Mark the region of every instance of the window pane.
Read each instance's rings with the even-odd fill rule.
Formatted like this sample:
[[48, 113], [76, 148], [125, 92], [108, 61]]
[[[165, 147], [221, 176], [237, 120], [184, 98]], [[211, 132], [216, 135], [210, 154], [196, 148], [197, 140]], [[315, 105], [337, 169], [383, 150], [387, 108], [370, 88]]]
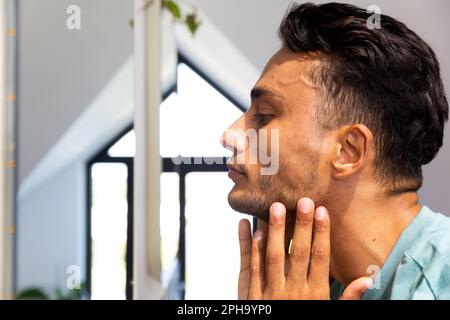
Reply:
[[181, 141], [179, 136], [181, 120], [180, 117], [179, 99], [176, 93], [172, 93], [162, 104], [160, 110], [160, 153], [162, 157], [175, 157], [179, 156], [180, 148]]
[[181, 122], [179, 126], [178, 132], [180, 152], [181, 156], [229, 156], [231, 153], [225, 149], [219, 144], [222, 132], [235, 121], [242, 113], [239, 109], [185, 64], [179, 64], [178, 69], [178, 90], [180, 109], [180, 116]]
[[135, 155], [135, 134], [134, 130], [132, 130], [127, 133], [108, 150], [108, 155], [112, 157], [134, 157]]
[[[219, 142], [222, 132], [237, 119], [243, 113], [239, 109], [185, 64], [178, 64], [178, 93], [172, 93], [162, 102], [160, 110], [160, 151], [162, 157], [192, 156], [213, 157], [229, 156], [231, 153], [222, 147]], [[135, 157], [135, 135], [133, 130], [128, 133], [109, 149], [108, 154], [112, 157]]]
[[186, 176], [186, 299], [237, 299], [237, 284], [240, 260], [238, 236], [238, 223], [240, 219], [248, 216], [237, 213], [230, 208], [227, 201], [227, 196], [232, 186], [232, 182], [225, 172], [202, 173], [191, 173]]
[[92, 239], [91, 294], [91, 299], [125, 299], [126, 277], [126, 263], [127, 219], [127, 169], [126, 165], [117, 163], [98, 163], [93, 165], [91, 173], [92, 181], [91, 235]]
[[175, 268], [179, 242], [179, 221], [180, 217], [179, 188], [179, 175], [176, 173], [161, 173], [161, 201], [160, 222], [161, 244], [161, 256], [162, 278], [163, 286], [166, 288]]
[[[179, 154], [179, 144], [180, 142], [176, 133], [178, 132], [180, 120], [180, 115], [178, 103], [178, 98], [176, 94], [172, 93], [162, 102], [160, 110], [160, 142], [161, 156], [166, 157], [177, 157]], [[108, 155], [112, 157], [134, 157], [136, 148], [135, 143], [135, 139], [136, 139], [134, 130], [131, 130], [122, 137], [122, 138], [109, 148]]]

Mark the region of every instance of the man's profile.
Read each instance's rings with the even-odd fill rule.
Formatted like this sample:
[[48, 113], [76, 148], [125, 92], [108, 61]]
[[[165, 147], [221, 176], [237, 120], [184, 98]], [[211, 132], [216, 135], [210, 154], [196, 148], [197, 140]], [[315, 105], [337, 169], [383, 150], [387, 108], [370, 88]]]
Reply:
[[[227, 132], [244, 132], [248, 130], [277, 130], [278, 171], [272, 175], [261, 174], [261, 163], [234, 161], [238, 156], [248, 160], [250, 147], [246, 138], [226, 133], [222, 139], [223, 145], [233, 151], [229, 176], [236, 182], [228, 197], [230, 206], [240, 212], [251, 214], [259, 219], [260, 228], [252, 238], [249, 223], [240, 223], [241, 263], [239, 298], [323, 299], [343, 297], [349, 299], [450, 299], [450, 219], [419, 203], [418, 192], [422, 184], [422, 166], [434, 159], [443, 143], [443, 129], [448, 117], [448, 105], [440, 74], [439, 64], [433, 51], [421, 38], [399, 21], [385, 15], [380, 16], [380, 28], [368, 28], [367, 21], [371, 14], [354, 6], [334, 3], [319, 5], [307, 3], [290, 7], [280, 26], [279, 33], [283, 46], [268, 62], [251, 93], [251, 105], [247, 112], [232, 125]], [[374, 278], [370, 282], [371, 270], [379, 270]], [[275, 150], [269, 137], [268, 150]]]

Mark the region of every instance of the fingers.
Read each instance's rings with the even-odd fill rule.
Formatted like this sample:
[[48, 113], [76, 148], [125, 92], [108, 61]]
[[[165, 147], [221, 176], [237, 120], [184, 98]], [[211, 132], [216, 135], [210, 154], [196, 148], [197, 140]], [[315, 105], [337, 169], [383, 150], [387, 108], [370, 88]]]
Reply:
[[285, 235], [285, 231], [286, 209], [284, 205], [276, 201], [270, 208], [269, 227], [267, 237], [267, 245], [265, 261], [266, 280], [267, 290], [274, 292], [276, 292], [281, 289], [285, 281], [284, 270], [285, 250], [284, 245]]
[[312, 234], [312, 228], [314, 217], [314, 202], [308, 198], [302, 198], [298, 201], [297, 206], [294, 233], [290, 253], [290, 259], [291, 267], [288, 275], [288, 279], [291, 284], [295, 286], [305, 284], [307, 279], [308, 267], [310, 258]]
[[355, 280], [348, 285], [345, 289], [341, 297], [340, 296], [340, 300], [359, 300], [361, 299], [363, 295], [372, 284], [373, 282], [371, 278], [367, 277], [363, 277]]
[[246, 219], [242, 219], [239, 223], [239, 242], [240, 246], [241, 264], [241, 271], [250, 268], [251, 250], [252, 244], [252, 240], [250, 222]]
[[248, 295], [248, 299], [255, 300], [261, 299], [265, 285], [264, 269], [265, 245], [264, 234], [261, 230], [257, 230], [254, 235], [252, 244], [251, 265], [250, 282], [250, 286]]
[[252, 241], [250, 224], [247, 219], [242, 219], [239, 223], [239, 233], [240, 253], [240, 270], [238, 286], [238, 299], [247, 299], [248, 295], [250, 278], [251, 268], [251, 263]]
[[[262, 221], [258, 220], [258, 228], [252, 240], [250, 224], [247, 220], [241, 221], [239, 227], [239, 238], [241, 254], [241, 270], [239, 280], [239, 299], [260, 299], [264, 296], [279, 296], [284, 290], [298, 298], [307, 292], [306, 297], [312, 298], [329, 297], [330, 230], [330, 222], [328, 210], [322, 206], [315, 208], [314, 202], [308, 198], [301, 198], [297, 205], [295, 225], [289, 259], [285, 262], [285, 238], [286, 208], [283, 204], [276, 202], [270, 208], [269, 222], [268, 226]], [[342, 299], [359, 299], [367, 288], [366, 282], [353, 282], [344, 293]], [[286, 279], [285, 272], [286, 265], [290, 267]]]
[[329, 270], [330, 248], [330, 223], [328, 211], [325, 207], [321, 206], [316, 209], [314, 214], [313, 233], [313, 239], [311, 248], [310, 265], [310, 272], [308, 278], [308, 285], [312, 290], [322, 291], [327, 287], [329, 291]]

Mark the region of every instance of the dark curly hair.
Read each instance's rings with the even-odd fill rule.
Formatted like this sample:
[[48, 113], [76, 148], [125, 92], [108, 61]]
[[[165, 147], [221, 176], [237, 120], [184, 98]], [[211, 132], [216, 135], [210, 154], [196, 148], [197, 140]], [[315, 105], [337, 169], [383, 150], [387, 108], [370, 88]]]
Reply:
[[448, 119], [448, 106], [440, 74], [439, 64], [433, 51], [418, 35], [394, 18], [380, 14], [381, 29], [372, 29], [368, 27], [367, 22], [372, 13], [348, 4], [330, 3], [319, 5], [307, 3], [291, 5], [280, 26], [279, 33], [284, 47], [298, 53], [319, 52], [323, 55], [324, 64], [312, 76], [322, 89], [323, 97], [321, 104], [317, 106], [317, 118], [326, 130], [353, 123], [363, 123], [373, 131], [375, 146], [375, 161], [374, 166], [377, 180], [390, 183], [393, 193], [419, 189], [422, 184], [422, 165], [429, 163], [436, 155], [442, 145], [444, 124]]

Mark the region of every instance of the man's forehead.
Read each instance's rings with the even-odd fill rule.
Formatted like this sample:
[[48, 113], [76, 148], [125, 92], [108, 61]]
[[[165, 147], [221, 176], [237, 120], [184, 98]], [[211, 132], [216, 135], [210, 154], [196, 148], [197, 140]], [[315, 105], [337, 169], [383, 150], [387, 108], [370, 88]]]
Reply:
[[255, 87], [260, 86], [277, 88], [279, 89], [286, 86], [290, 87], [297, 84], [313, 88], [317, 87], [311, 79], [311, 73], [323, 63], [323, 56], [317, 53], [296, 53], [284, 48], [278, 51], [267, 63]]

